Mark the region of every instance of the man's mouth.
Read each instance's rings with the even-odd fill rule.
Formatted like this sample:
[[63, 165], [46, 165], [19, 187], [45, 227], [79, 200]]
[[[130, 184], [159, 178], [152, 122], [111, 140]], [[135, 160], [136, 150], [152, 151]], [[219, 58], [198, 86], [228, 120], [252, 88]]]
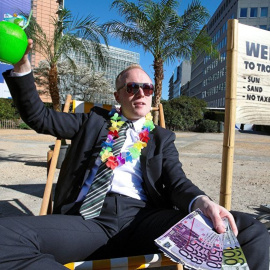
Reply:
[[134, 104], [135, 106], [140, 105], [145, 105], [145, 103], [143, 102], [134, 102]]

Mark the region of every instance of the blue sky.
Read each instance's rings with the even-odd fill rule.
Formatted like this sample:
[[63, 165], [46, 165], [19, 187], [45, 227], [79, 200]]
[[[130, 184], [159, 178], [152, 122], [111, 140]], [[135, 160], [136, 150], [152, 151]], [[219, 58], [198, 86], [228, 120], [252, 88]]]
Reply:
[[[95, 1], [91, 0], [64, 0], [64, 4], [67, 9], [71, 10], [73, 15], [85, 16], [89, 14], [98, 19], [98, 23], [103, 23], [114, 19], [121, 20], [118, 13], [117, 14], [117, 9], [110, 9], [112, 1], [110, 0], [99, 0]], [[109, 45], [136, 52], [140, 53], [140, 64], [150, 76], [153, 80], [154, 71], [152, 66], [153, 62], [153, 58], [151, 54], [147, 53], [145, 54], [141, 47], [131, 47], [126, 44], [121, 44], [119, 40], [113, 39], [109, 39]], [[169, 79], [173, 73], [174, 69], [180, 63], [176, 60], [175, 62], [164, 65], [164, 76], [163, 85], [162, 98], [168, 100], [168, 85]], [[213, 14], [219, 5], [223, 1], [219, 0], [202, 0], [201, 4], [206, 7], [211, 15]], [[179, 12], [180, 16], [183, 12], [191, 2], [191, 0], [180, 0]]]

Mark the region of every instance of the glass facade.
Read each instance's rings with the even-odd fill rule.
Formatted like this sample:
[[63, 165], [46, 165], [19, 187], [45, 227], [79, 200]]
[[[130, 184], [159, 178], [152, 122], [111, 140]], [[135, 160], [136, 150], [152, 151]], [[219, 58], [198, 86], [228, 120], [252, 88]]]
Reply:
[[[139, 64], [140, 58], [140, 54], [111, 46], [107, 49], [106, 45], [102, 45], [104, 52], [105, 59], [106, 63], [104, 68], [99, 64], [97, 56], [91, 45], [86, 43], [95, 72], [99, 72], [104, 73], [105, 78], [108, 80], [110, 87], [106, 95], [100, 96], [100, 99], [95, 102], [105, 104], [116, 104], [113, 93], [115, 90], [115, 80], [117, 76], [121, 71], [127, 67], [132, 64]], [[77, 64], [82, 65], [88, 65], [90, 64], [83, 54], [79, 51], [70, 51], [69, 55]]]
[[188, 61], [183, 61], [180, 65], [175, 68], [174, 72], [169, 81], [169, 99], [171, 99], [179, 97], [182, 93], [182, 87], [186, 87], [188, 84], [190, 80], [191, 67], [191, 63]]
[[206, 27], [208, 34], [212, 37], [212, 41], [216, 46], [219, 51], [220, 55], [218, 59], [214, 59], [206, 55], [201, 55], [197, 58], [196, 62], [192, 63], [191, 74], [191, 78], [189, 88], [185, 90], [186, 95], [203, 99], [207, 102], [208, 107], [213, 108], [224, 108], [225, 104], [226, 78], [226, 66], [227, 28], [227, 23], [229, 19], [238, 19], [240, 23], [260, 28], [266, 30], [270, 30], [270, 20], [268, 11], [270, 4], [265, 1], [255, 0], [251, 3], [244, 0], [223, 0], [209, 21]]

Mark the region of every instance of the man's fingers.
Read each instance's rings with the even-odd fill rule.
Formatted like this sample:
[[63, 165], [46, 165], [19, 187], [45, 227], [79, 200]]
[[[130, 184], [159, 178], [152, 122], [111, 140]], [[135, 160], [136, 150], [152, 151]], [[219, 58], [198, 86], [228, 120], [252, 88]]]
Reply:
[[26, 50], [25, 55], [27, 55], [33, 47], [33, 40], [32, 39], [28, 39], [28, 45]]
[[224, 223], [222, 219], [225, 217], [227, 217], [230, 224], [233, 232], [237, 237], [238, 231], [233, 215], [228, 211], [228, 210], [212, 201], [206, 196], [201, 196], [195, 201], [193, 207], [200, 208], [205, 215], [209, 218], [210, 218], [216, 231], [219, 233], [224, 233], [226, 230]]
[[28, 39], [28, 45], [25, 52], [23, 56], [19, 62], [13, 65], [14, 67], [14, 72], [20, 73], [24, 73], [30, 71], [31, 69], [31, 65], [29, 61], [28, 56], [29, 51], [33, 48], [33, 41], [32, 39]]
[[238, 230], [234, 219], [232, 215], [231, 214], [227, 216], [228, 219], [231, 226], [233, 233], [234, 231], [235, 236], [239, 235], [238, 234]]
[[224, 233], [226, 230], [224, 223], [222, 219], [223, 218], [225, 217], [229, 219], [228, 220], [233, 231], [236, 237], [238, 234], [238, 230], [234, 219], [230, 212], [228, 212], [225, 214], [221, 212], [220, 214], [213, 216], [212, 220], [214, 227], [218, 233]]
[[213, 214], [212, 212], [210, 217], [213, 223], [215, 230], [219, 233], [224, 233], [226, 230], [224, 224], [224, 223], [221, 218], [219, 213], [218, 212], [216, 213], [214, 212]]

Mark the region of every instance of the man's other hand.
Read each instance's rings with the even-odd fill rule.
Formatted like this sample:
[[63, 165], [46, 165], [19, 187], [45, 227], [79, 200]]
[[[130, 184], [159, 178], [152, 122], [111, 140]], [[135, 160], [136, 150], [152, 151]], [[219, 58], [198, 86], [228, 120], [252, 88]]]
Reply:
[[215, 230], [219, 233], [224, 233], [225, 231], [225, 227], [222, 218], [227, 217], [230, 223], [232, 229], [235, 235], [237, 236], [238, 232], [238, 230], [234, 219], [232, 215], [228, 210], [214, 202], [209, 199], [210, 198], [206, 196], [202, 196], [198, 198], [197, 198], [195, 202], [193, 204], [192, 209], [194, 210], [198, 208], [202, 211], [204, 215], [211, 219], [213, 223]]
[[28, 45], [24, 55], [20, 61], [18, 63], [14, 64], [14, 72], [19, 73], [23, 73], [31, 71], [31, 66], [30, 62], [28, 58], [28, 54], [29, 52], [33, 47], [33, 40], [29, 39], [28, 41]]

